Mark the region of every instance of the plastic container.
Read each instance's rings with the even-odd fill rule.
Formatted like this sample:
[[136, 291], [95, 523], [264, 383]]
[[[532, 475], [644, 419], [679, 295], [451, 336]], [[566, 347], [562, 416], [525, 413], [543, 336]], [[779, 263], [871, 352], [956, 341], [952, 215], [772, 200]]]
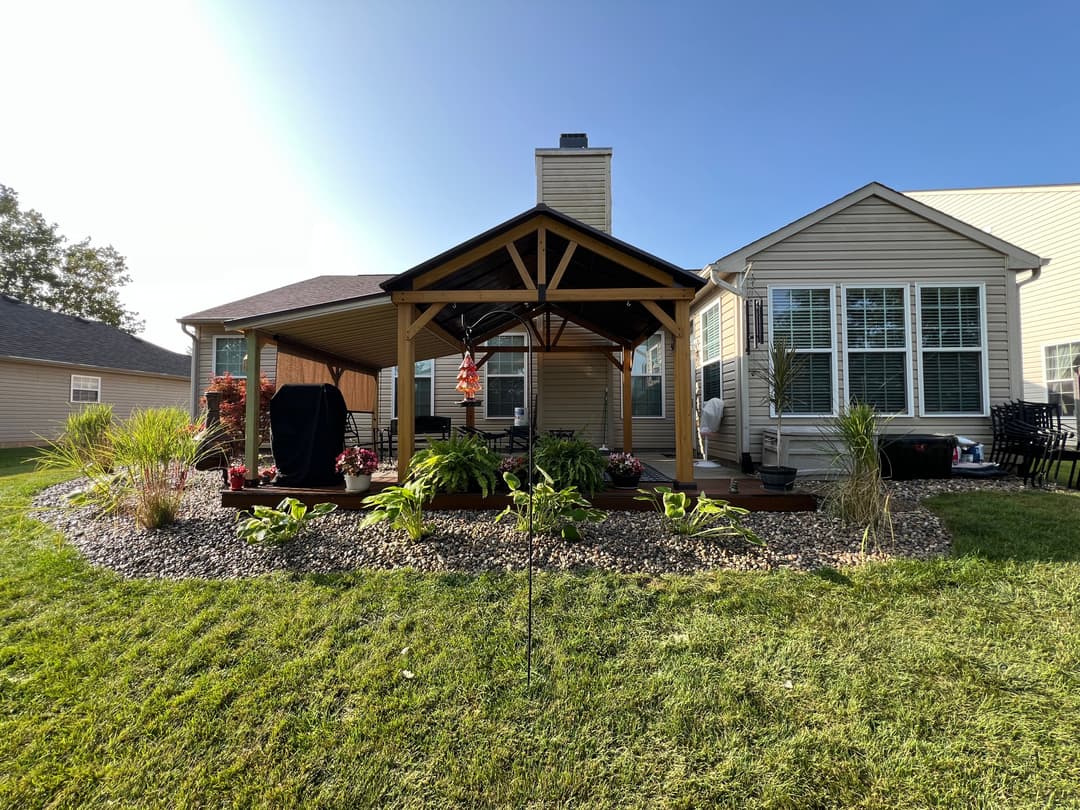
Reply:
[[951, 477], [954, 454], [956, 448], [956, 436], [931, 434], [905, 434], [907, 435], [880, 436], [879, 445], [883, 476], [897, 480], [904, 480]]

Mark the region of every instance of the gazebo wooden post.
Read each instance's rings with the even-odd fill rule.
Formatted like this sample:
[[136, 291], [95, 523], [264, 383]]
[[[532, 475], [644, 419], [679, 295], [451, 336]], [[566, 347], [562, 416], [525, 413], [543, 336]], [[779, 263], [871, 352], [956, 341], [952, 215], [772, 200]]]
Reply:
[[621, 373], [622, 391], [623, 453], [632, 453], [633, 437], [632, 420], [633, 416], [632, 409], [632, 366], [634, 352], [632, 348], [624, 347], [622, 351], [622, 369]]
[[397, 355], [398, 371], [397, 412], [398, 416], [397, 427], [397, 465], [399, 482], [403, 482], [414, 450], [415, 406], [415, 343], [408, 333], [415, 316], [416, 306], [410, 303], [397, 303]]
[[250, 330], [245, 333], [246, 351], [245, 372], [246, 376], [245, 387], [246, 392], [245, 415], [245, 447], [244, 462], [247, 469], [245, 480], [251, 486], [257, 485], [259, 478], [258, 464], [259, 458], [259, 422], [261, 391], [260, 358], [260, 334], [255, 330]]
[[691, 378], [690, 325], [690, 300], [677, 300], [675, 304], [675, 323], [677, 330], [674, 343], [675, 425], [676, 460], [676, 485], [690, 488], [694, 485], [693, 466], [693, 439], [692, 435], [693, 411]]

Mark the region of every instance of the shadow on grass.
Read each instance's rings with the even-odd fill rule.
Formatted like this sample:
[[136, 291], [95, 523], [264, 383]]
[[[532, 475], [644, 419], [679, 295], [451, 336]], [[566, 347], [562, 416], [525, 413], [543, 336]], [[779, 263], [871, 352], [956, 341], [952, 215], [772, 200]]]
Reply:
[[33, 472], [36, 470], [35, 461], [41, 449], [33, 447], [19, 447], [15, 448], [0, 448], [0, 478]]
[[830, 583], [842, 586], [849, 586], [853, 584], [851, 578], [836, 569], [828, 567], [824, 567], [813, 570], [809, 572], [812, 576], [818, 577]]
[[942, 519], [953, 537], [953, 551], [956, 556], [974, 556], [989, 560], [1064, 562], [1080, 561], [1080, 494], [1040, 491], [1026, 491], [1014, 493], [988, 492], [958, 493], [937, 496], [927, 500], [925, 505]]

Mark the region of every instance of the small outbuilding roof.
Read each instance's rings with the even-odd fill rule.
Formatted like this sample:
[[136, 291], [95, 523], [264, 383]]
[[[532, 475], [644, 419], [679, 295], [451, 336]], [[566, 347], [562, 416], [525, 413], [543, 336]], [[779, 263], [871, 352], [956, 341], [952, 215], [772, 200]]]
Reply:
[[51, 362], [148, 373], [184, 378], [190, 377], [190, 357], [163, 348], [103, 323], [41, 309], [7, 296], [0, 296], [0, 357]]

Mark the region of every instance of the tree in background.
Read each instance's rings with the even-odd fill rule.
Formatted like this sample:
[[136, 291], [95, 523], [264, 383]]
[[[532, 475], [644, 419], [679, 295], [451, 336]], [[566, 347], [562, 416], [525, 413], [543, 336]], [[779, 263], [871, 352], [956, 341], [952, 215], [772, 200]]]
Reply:
[[111, 246], [96, 247], [87, 239], [71, 244], [37, 210], [20, 210], [16, 191], [0, 183], [0, 292], [34, 306], [103, 322], [133, 334], [142, 330], [144, 323], [119, 303], [119, 288], [131, 282], [124, 257]]

